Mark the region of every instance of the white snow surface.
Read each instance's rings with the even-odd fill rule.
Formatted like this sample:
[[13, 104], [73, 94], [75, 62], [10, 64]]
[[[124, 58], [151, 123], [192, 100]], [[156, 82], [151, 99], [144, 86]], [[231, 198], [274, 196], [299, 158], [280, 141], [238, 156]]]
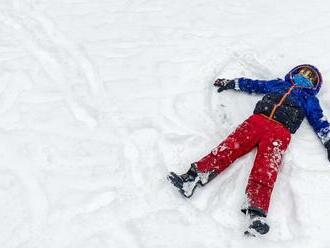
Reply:
[[240, 213], [247, 178], [255, 156], [254, 151], [236, 161], [231, 167], [204, 188], [198, 188], [191, 199], [184, 199], [165, 179], [169, 171], [183, 172], [195, 161], [204, 156], [251, 114], [260, 95], [249, 95], [242, 92], [228, 91], [218, 94], [212, 84], [217, 77], [234, 78], [242, 76], [261, 79], [281, 78], [296, 64], [307, 63], [316, 65], [322, 71], [325, 82], [318, 96], [326, 114], [330, 115], [330, 87], [327, 82], [330, 77], [329, 19], [330, 3], [325, 0], [236, 0], [43, 0], [0, 0], [0, 248], [143, 248], [275, 247], [330, 247], [330, 165], [326, 152], [317, 136], [306, 121], [294, 136], [285, 157], [273, 195], [268, 219], [272, 229], [266, 236], [254, 239], [244, 238], [243, 233], [247, 223], [246, 217]]

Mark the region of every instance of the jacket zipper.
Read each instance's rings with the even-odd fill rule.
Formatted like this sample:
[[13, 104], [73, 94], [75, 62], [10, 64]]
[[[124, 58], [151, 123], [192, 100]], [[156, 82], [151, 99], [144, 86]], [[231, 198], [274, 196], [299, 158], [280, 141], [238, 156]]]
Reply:
[[275, 106], [272, 110], [271, 115], [270, 113], [269, 119], [273, 119], [275, 113], [278, 107], [280, 107], [283, 103], [287, 97], [291, 92], [294, 87], [295, 86], [291, 86], [287, 92], [283, 95], [279, 103], [275, 105]]

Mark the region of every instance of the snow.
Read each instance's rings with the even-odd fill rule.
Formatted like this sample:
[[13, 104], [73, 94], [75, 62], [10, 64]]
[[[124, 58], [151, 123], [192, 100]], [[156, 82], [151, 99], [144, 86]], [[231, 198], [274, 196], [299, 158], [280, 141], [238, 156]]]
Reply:
[[239, 124], [249, 116], [260, 96], [228, 91], [218, 94], [212, 84], [217, 77], [234, 78], [242, 76], [263, 79], [282, 77], [295, 65], [305, 63], [315, 64], [321, 71], [325, 82], [318, 97], [326, 114], [330, 115], [330, 88], [326, 83], [330, 75], [328, 40], [330, 4], [326, 1], [285, 0], [220, 0], [132, 0], [128, 1], [82, 0], [0, 0], [0, 243], [3, 248], [39, 248], [171, 247], [329, 247], [328, 227], [330, 220], [330, 166], [325, 149], [306, 121], [294, 136], [285, 157], [273, 195], [268, 219], [271, 226], [270, 234], [258, 239], [246, 239], [242, 234], [246, 226], [246, 219], [239, 211], [244, 199], [245, 183], [255, 155], [255, 151], [236, 161], [233, 166], [204, 188], [198, 189], [190, 200], [184, 199], [165, 181], [168, 171], [184, 172], [190, 164], [209, 152]]

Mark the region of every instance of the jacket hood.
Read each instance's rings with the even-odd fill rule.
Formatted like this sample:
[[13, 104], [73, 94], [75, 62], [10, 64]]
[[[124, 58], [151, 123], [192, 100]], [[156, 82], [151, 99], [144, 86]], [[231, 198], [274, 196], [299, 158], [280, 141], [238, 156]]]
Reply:
[[308, 91], [309, 94], [316, 95], [319, 91], [321, 87], [322, 83], [322, 76], [318, 69], [314, 66], [309, 64], [303, 64], [295, 67], [285, 76], [285, 81], [287, 81], [291, 83], [292, 84], [294, 84], [293, 80], [293, 76], [298, 73], [299, 70], [304, 67], [307, 67], [316, 73], [318, 78], [317, 82], [314, 87], [301, 87], [305, 90]]

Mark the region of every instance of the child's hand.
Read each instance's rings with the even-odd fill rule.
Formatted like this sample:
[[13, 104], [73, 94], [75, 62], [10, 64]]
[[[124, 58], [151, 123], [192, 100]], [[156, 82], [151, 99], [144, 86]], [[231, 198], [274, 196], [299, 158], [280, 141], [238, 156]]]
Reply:
[[329, 162], [330, 160], [330, 141], [328, 141], [325, 143], [325, 148], [327, 149], [328, 157]]
[[217, 90], [219, 93], [223, 91], [224, 90], [230, 89], [234, 89], [235, 87], [235, 82], [234, 80], [224, 79], [218, 79], [214, 82], [214, 86], [218, 87], [218, 90]]

